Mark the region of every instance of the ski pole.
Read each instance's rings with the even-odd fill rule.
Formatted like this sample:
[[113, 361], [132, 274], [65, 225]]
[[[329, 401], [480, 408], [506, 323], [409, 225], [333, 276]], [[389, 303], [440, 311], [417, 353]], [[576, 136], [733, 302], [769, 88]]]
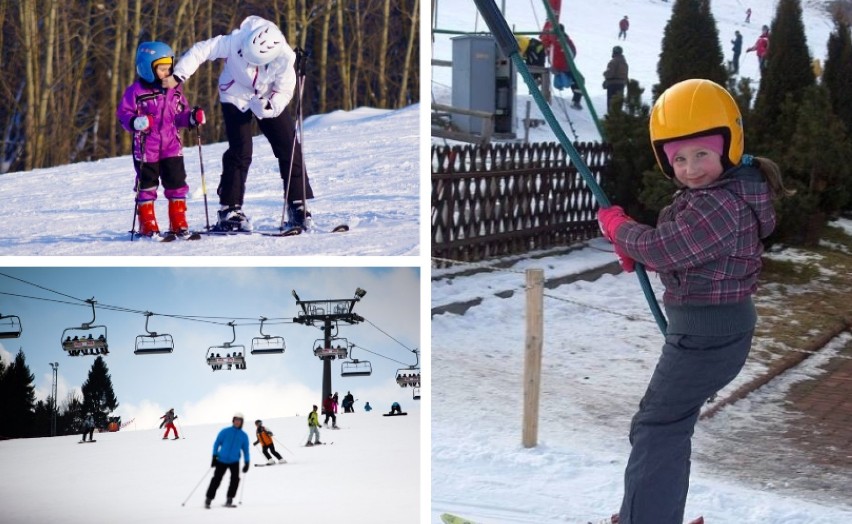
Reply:
[[309, 216], [307, 192], [307, 181], [306, 164], [304, 155], [303, 140], [303, 97], [306, 74], [307, 61], [309, 54], [307, 51], [303, 51], [300, 58], [298, 65], [300, 75], [298, 81], [298, 125], [297, 132], [300, 150], [302, 173], [302, 200], [304, 208], [305, 220]]
[[[291, 157], [288, 172], [287, 183], [284, 189], [284, 200], [282, 212], [282, 217], [279, 229], [283, 230], [285, 228], [286, 220], [289, 215], [288, 201], [292, 176], [297, 143], [301, 146], [301, 129], [294, 128], [293, 140], [291, 150]], [[297, 83], [296, 87], [297, 91], [296, 104], [297, 113], [301, 116], [302, 110], [302, 94], [304, 85], [306, 53], [303, 49], [296, 47], [296, 62], [295, 67], [297, 74]], [[302, 153], [303, 194], [303, 204], [307, 216], [307, 205], [305, 196], [304, 165], [304, 156]], [[297, 121], [301, 127], [301, 118]]]
[[205, 471], [204, 475], [202, 477], [181, 505], [182, 506], [184, 506], [204, 480], [212, 468], [207, 468]]
[[208, 206], [206, 183], [203, 163], [202, 150], [202, 146], [200, 132], [200, 126], [196, 126], [197, 136], [197, 141], [199, 153], [200, 170], [202, 185], [202, 190], [204, 201], [206, 224], [206, 230], [210, 230]]
[[273, 435], [273, 438], [277, 444], [278, 444], [283, 448], [293, 455], [295, 456], [295, 454], [288, 448], [275, 437]]
[[144, 154], [145, 146], [145, 135], [140, 132], [140, 167], [136, 179], [136, 190], [134, 206], [132, 226], [130, 231], [131, 237], [131, 241], [133, 241], [135, 236], [135, 226], [138, 213], [139, 195], [141, 188], [141, 173], [144, 166], [145, 152]]
[[[568, 139], [531, 75], [524, 61], [520, 56], [518, 44], [506, 20], [493, 0], [473, 0], [489, 28], [502, 52], [512, 60], [528, 87], [542, 114], [563, 148], [570, 158], [579, 173], [601, 207], [608, 208], [611, 204], [586, 163]], [[657, 301], [650, 283], [647, 273], [643, 264], [636, 262], [635, 271], [649, 307], [661, 332], [665, 334], [667, 330], [667, 321]]]
[[243, 501], [243, 497], [247, 476], [247, 472], [243, 474], [243, 478], [241, 483], [239, 504], [242, 505]]

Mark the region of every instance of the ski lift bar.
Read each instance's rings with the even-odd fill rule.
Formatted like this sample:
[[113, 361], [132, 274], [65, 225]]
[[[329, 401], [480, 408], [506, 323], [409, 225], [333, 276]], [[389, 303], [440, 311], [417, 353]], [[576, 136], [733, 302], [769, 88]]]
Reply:
[[[107, 329], [105, 325], [94, 325], [96, 316], [95, 307], [96, 302], [94, 298], [86, 300], [92, 307], [93, 318], [89, 323], [84, 323], [79, 327], [71, 327], [64, 330], [60, 340], [62, 348], [70, 356], [94, 355], [109, 354], [108, 346]], [[97, 334], [97, 338], [93, 334], [93, 332]]]
[[[223, 343], [221, 346], [212, 346], [207, 349], [206, 361], [213, 371], [225, 369], [229, 370], [233, 369], [242, 370], [246, 370], [246, 363], [244, 355], [245, 351], [245, 347], [240, 344], [234, 344], [236, 338], [235, 333], [235, 324], [233, 320], [227, 324], [232, 327], [233, 336], [232, 341]], [[218, 351], [222, 351], [226, 352], [226, 356], [222, 357]]]
[[264, 334], [263, 331], [263, 323], [268, 319], [264, 317], [260, 317], [260, 337], [255, 337], [252, 339], [251, 352], [253, 354], [277, 354], [284, 353], [286, 346], [283, 337]]
[[153, 313], [146, 312], [145, 330], [148, 335], [138, 335], [136, 338], [134, 353], [138, 355], [159, 354], [165, 354], [173, 352], [174, 348], [173, 339], [170, 334], [159, 334], [148, 329], [148, 322]]
[[22, 328], [20, 318], [15, 315], [5, 315], [0, 314], [0, 339], [19, 338], [22, 332]]

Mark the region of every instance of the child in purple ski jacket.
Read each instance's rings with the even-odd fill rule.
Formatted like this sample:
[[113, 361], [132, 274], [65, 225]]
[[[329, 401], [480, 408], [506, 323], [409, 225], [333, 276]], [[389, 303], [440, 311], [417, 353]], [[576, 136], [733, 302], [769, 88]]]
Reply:
[[133, 154], [136, 177], [134, 188], [136, 195], [136, 209], [140, 223], [139, 234], [150, 237], [160, 232], [155, 215], [154, 204], [160, 179], [165, 189], [164, 193], [169, 202], [169, 232], [180, 235], [187, 235], [189, 230], [186, 218], [186, 196], [188, 192], [179, 129], [203, 124], [205, 120], [203, 111], [200, 107], [190, 108], [180, 86], [168, 89], [161, 84], [162, 79], [170, 75], [173, 69], [174, 59], [172, 48], [161, 42], [142, 42], [137, 49], [136, 66], [138, 77], [125, 91], [116, 112], [117, 117], [124, 129], [133, 133]]
[[769, 159], [743, 155], [744, 143], [741, 114], [733, 98], [724, 88], [706, 79], [691, 79], [673, 85], [658, 98], [650, 117], [651, 144], [663, 174], [674, 179], [679, 189], [671, 205], [662, 210], [655, 227], [636, 223], [617, 205], [599, 211], [598, 217], [604, 236], [612, 242], [624, 270], [631, 271], [635, 260], [658, 272], [665, 289], [663, 300], [668, 320], [662, 353], [630, 427], [631, 452], [624, 475], [624, 493], [618, 521], [623, 524], [682, 524], [689, 483], [691, 439], [703, 403], [738, 375], [749, 353], [757, 316], [752, 299], [761, 267], [762, 242], [777, 225], [772, 199], [786, 195], [778, 166]]

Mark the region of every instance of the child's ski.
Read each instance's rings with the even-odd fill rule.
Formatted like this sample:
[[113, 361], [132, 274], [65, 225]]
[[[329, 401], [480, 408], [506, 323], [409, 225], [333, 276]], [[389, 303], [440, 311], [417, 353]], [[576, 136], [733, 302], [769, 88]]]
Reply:
[[449, 513], [443, 513], [441, 517], [442, 522], [446, 524], [477, 524], [472, 521]]

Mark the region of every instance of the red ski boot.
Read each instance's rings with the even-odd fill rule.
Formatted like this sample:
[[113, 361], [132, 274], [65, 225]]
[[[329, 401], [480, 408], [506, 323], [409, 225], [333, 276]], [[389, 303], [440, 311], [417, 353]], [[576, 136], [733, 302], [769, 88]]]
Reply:
[[150, 237], [160, 232], [156, 220], [154, 206], [154, 201], [146, 201], [137, 203], [137, 211], [140, 224], [138, 235]]
[[169, 199], [169, 210], [170, 232], [180, 235], [188, 232], [188, 226], [186, 218], [186, 208], [187, 210], [185, 199]]

